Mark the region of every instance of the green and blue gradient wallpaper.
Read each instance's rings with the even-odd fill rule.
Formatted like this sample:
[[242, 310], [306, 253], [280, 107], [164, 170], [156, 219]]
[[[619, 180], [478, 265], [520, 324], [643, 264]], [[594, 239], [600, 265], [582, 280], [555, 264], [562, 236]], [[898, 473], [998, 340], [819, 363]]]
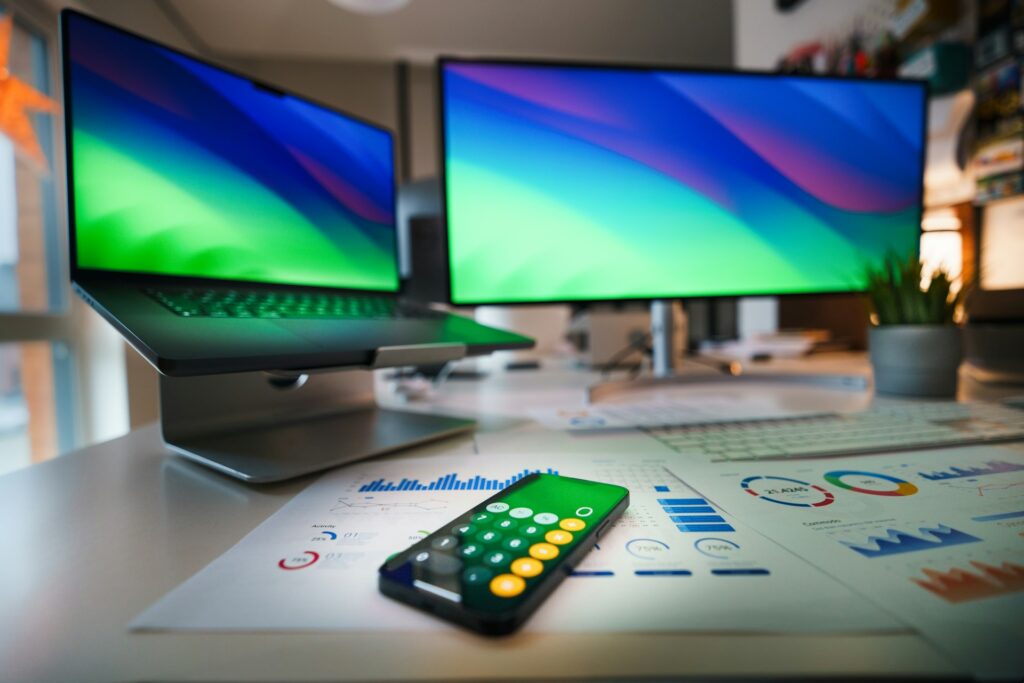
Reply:
[[249, 81], [75, 15], [68, 28], [71, 82], [73, 181], [77, 260], [79, 268], [389, 291], [397, 290], [392, 137], [388, 132], [292, 97], [256, 87]]
[[443, 63], [446, 188], [453, 302], [462, 304], [847, 291], [863, 288], [863, 265], [879, 260], [889, 248], [905, 254], [916, 248], [919, 232], [926, 91], [922, 84], [801, 77], [454, 61]]

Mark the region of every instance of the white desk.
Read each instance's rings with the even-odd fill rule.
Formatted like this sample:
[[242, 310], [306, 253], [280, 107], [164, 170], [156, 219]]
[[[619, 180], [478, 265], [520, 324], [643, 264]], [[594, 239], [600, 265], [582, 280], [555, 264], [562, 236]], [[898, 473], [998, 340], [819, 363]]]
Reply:
[[[607, 635], [519, 635], [495, 641], [460, 632], [427, 635], [396, 633], [278, 634], [132, 634], [124, 626], [145, 608], [225, 551], [311, 481], [312, 477], [277, 485], [249, 487], [184, 461], [164, 451], [156, 425], [0, 478], [0, 681], [222, 680], [363, 680], [597, 677], [633, 680], [642, 677], [725, 677], [916, 676], [933, 679], [960, 675], [931, 645], [913, 633], [853, 636], [806, 636], [675, 633]], [[476, 414], [482, 419], [479, 433], [401, 453], [423, 457], [475, 448], [511, 457], [531, 449], [550, 451], [561, 449], [662, 452], [663, 445], [639, 433], [583, 438], [547, 431], [521, 418], [527, 408], [581, 403], [582, 390], [596, 375], [560, 368], [495, 375], [483, 381], [452, 381], [426, 409]], [[744, 384], [740, 391], [781, 391], [795, 404], [811, 401], [817, 406], [854, 407], [867, 401], [866, 395], [807, 388]], [[867, 367], [862, 359], [839, 364], [848, 371]], [[820, 361], [822, 369], [833, 370], [834, 363]]]

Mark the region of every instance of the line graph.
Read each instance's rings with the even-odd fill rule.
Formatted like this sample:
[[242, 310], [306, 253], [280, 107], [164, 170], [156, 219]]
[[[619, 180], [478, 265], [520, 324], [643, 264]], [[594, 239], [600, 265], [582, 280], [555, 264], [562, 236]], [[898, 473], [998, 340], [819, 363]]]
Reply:
[[1024, 591], [1024, 566], [1007, 561], [1002, 562], [998, 567], [978, 561], [970, 561], [973, 571], [956, 567], [943, 572], [927, 568], [921, 569], [926, 578], [912, 577], [912, 582], [950, 603], [960, 603]]
[[886, 530], [883, 536], [871, 535], [863, 542], [840, 541], [841, 544], [867, 558], [873, 558], [963, 544], [982, 541], [981, 539], [940, 523], [932, 527], [919, 527], [915, 533], [890, 528]]
[[390, 501], [379, 501], [369, 497], [365, 499], [355, 500], [341, 498], [331, 507], [330, 511], [336, 513], [374, 513], [429, 512], [447, 509], [448, 505], [447, 501], [435, 499], [396, 502]]

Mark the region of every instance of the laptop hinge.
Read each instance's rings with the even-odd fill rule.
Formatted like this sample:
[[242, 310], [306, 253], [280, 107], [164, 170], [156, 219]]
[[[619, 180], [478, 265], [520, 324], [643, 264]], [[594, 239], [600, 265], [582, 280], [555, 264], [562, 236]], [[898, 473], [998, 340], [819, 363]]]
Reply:
[[439, 343], [435, 344], [427, 344], [388, 346], [378, 348], [375, 353], [371, 368], [381, 368], [420, 365], [436, 365], [463, 358], [467, 355], [467, 348], [465, 344], [459, 343]]

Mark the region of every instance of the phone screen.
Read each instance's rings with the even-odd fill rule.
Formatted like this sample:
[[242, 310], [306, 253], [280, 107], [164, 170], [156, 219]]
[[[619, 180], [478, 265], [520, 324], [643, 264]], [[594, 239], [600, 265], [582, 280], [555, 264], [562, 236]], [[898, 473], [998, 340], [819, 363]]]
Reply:
[[[597, 533], [614, 513], [621, 514], [628, 502], [628, 490], [619, 486], [547, 474], [536, 474], [525, 479], [468, 511], [418, 543], [388, 560], [381, 569], [381, 589], [395, 597], [424, 606], [433, 603], [446, 607], [441, 612], [451, 613], [453, 607], [477, 613], [483, 618], [514, 615], [549, 584], [551, 590], [565, 574], [565, 563], [573, 567], [592, 546]], [[420, 600], [411, 600], [408, 590], [397, 594], [386, 589], [389, 581], [419, 594]]]

